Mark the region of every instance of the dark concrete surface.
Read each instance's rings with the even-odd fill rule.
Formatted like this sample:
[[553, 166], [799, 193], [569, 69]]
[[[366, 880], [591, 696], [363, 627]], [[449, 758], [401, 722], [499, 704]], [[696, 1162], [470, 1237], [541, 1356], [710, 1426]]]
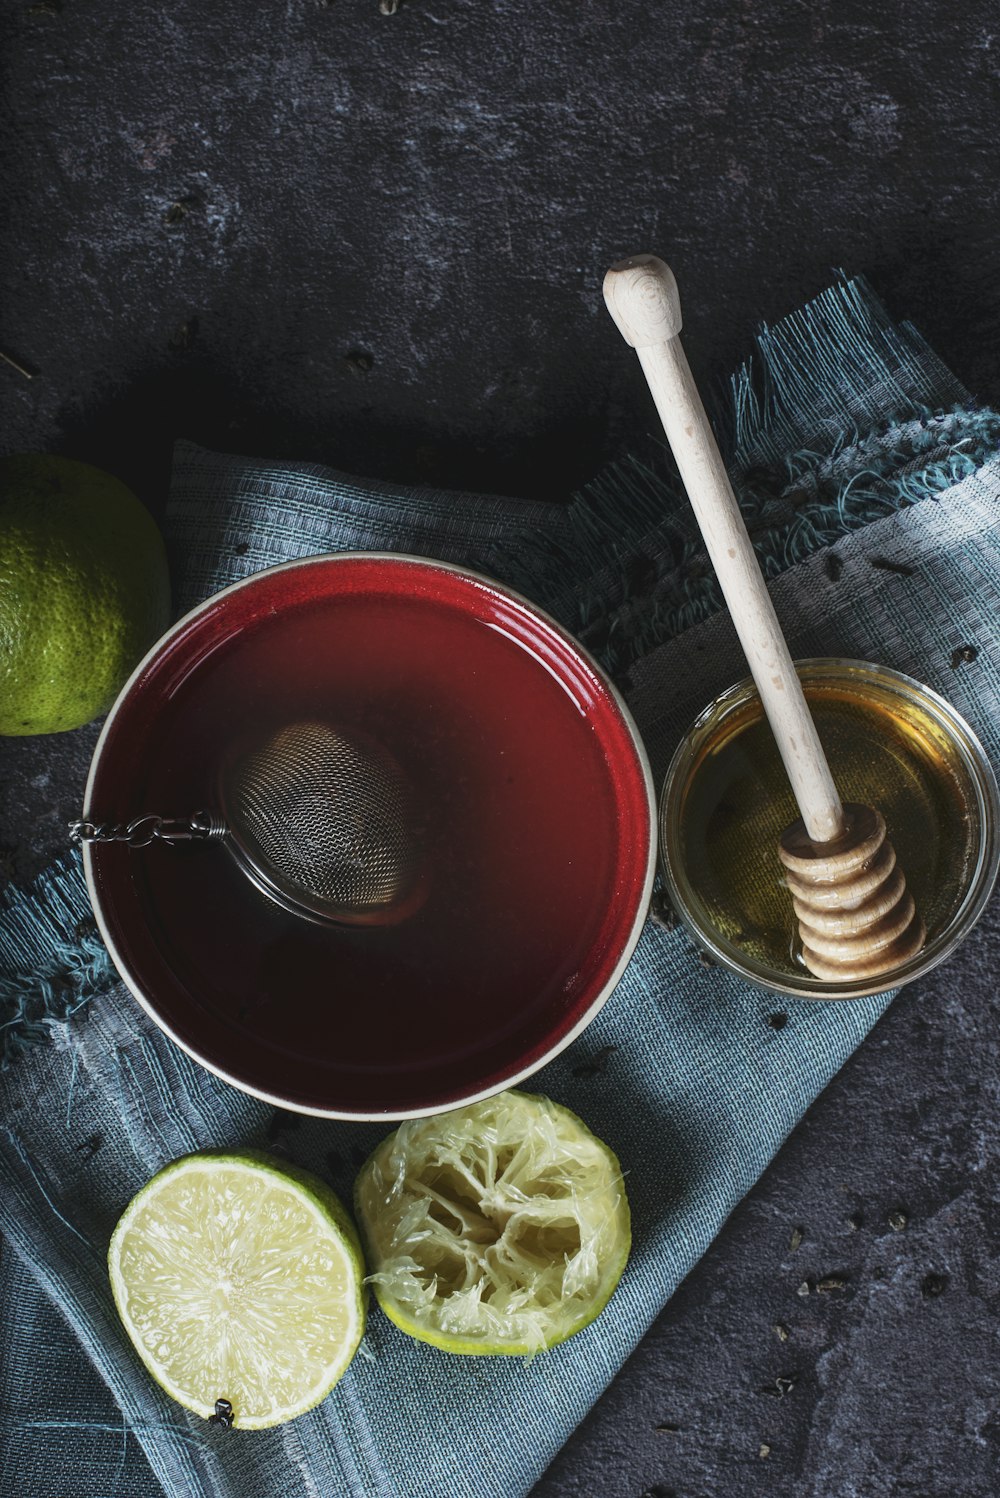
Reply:
[[[636, 248], [664, 252], [681, 280], [691, 364], [708, 383], [740, 357], [758, 320], [777, 317], [828, 283], [833, 266], [867, 273], [897, 315], [909, 315], [974, 391], [1000, 400], [1000, 17], [994, 0], [771, 0], [668, 0], [612, 4], [607, 0], [402, 0], [265, 0], [171, 0], [1, 0], [3, 80], [0, 348], [36, 376], [0, 363], [0, 445], [5, 450], [60, 450], [101, 463], [132, 483], [155, 511], [163, 502], [174, 435], [238, 450], [325, 460], [367, 474], [560, 499], [625, 449], [643, 450], [653, 423], [637, 372], [603, 310], [599, 284], [609, 261]], [[998, 964], [1000, 914], [997, 905], [952, 963], [906, 993], [815, 1107], [538, 1488], [536, 1498], [993, 1498], [1000, 1490], [1000, 1293]], [[95, 728], [0, 745], [0, 833], [5, 871], [25, 878], [62, 845], [64, 822], [78, 807]]]

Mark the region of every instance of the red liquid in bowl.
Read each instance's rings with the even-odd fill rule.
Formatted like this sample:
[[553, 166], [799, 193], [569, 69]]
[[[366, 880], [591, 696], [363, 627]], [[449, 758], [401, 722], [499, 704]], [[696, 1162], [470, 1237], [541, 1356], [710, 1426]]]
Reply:
[[290, 721], [317, 717], [385, 743], [409, 775], [428, 820], [429, 895], [419, 912], [396, 926], [356, 929], [314, 926], [268, 903], [219, 845], [93, 848], [92, 869], [104, 918], [131, 983], [179, 1042], [237, 1083], [297, 1107], [344, 1114], [412, 1113], [487, 1091], [536, 1064], [582, 1021], [614, 970], [648, 895], [649, 790], [624, 720], [603, 682], [566, 639], [505, 594], [461, 575], [415, 563], [343, 559], [268, 573], [221, 599], [179, 631], [114, 714], [94, 779], [88, 812], [110, 820], [152, 811], [173, 815], [219, 805], [218, 776], [227, 755]]

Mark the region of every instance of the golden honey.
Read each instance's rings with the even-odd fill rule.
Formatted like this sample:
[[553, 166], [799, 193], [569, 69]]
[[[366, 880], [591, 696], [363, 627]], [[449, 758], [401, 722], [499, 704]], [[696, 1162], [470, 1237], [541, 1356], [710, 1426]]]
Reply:
[[746, 681], [724, 694], [702, 714], [674, 757], [661, 804], [661, 855], [673, 904], [704, 947], [720, 961], [762, 986], [813, 997], [849, 996], [897, 986], [942, 959], [979, 914], [996, 873], [997, 792], [989, 762], [971, 730], [941, 697], [899, 673], [862, 663], [827, 660], [799, 663], [800, 678], [842, 799], [878, 807], [886, 819], [888, 834], [929, 934], [923, 953], [897, 973], [863, 984], [835, 986], [812, 978], [800, 960], [797, 925], [777, 851], [779, 836], [798, 814], [776, 746], [753, 685]]

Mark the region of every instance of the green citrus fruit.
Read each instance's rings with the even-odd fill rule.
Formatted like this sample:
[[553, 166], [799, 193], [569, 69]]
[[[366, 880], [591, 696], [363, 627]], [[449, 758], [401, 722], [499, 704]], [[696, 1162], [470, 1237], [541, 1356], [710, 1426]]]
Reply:
[[451, 1353], [530, 1354], [559, 1343], [592, 1322], [607, 1303], [625, 1267], [630, 1247], [630, 1214], [617, 1158], [573, 1113], [543, 1097], [510, 1091], [445, 1114], [405, 1122], [375, 1150], [357, 1178], [354, 1203], [366, 1246], [372, 1286], [383, 1310], [405, 1333]]
[[107, 710], [138, 660], [169, 623], [169, 588], [164, 545], [157, 526], [132, 492], [116, 478], [89, 465], [54, 456], [29, 455], [0, 458], [0, 735], [44, 734], [78, 727]]
[[357, 1234], [340, 1202], [324, 1182], [254, 1150], [234, 1153], [208, 1152], [185, 1156], [162, 1169], [133, 1199], [115, 1229], [109, 1251], [109, 1271], [115, 1301], [126, 1331], [153, 1377], [178, 1402], [207, 1419], [218, 1413], [217, 1401], [227, 1401], [235, 1427], [260, 1430], [296, 1417], [317, 1405], [340, 1379], [358, 1347], [364, 1330], [363, 1262]]

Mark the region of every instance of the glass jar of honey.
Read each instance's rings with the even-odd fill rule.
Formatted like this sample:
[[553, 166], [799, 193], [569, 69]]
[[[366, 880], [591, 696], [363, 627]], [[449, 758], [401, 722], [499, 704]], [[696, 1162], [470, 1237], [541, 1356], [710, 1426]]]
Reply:
[[890, 839], [927, 930], [926, 944], [913, 960], [874, 980], [836, 985], [813, 978], [801, 961], [797, 923], [777, 850], [780, 834], [799, 815], [753, 680], [742, 680], [715, 699], [696, 720], [676, 751], [666, 777], [659, 814], [661, 864], [672, 904], [701, 947], [716, 961], [759, 987], [804, 998], [841, 999], [890, 990], [919, 976], [946, 959], [979, 918], [995, 882], [1000, 858], [1000, 798], [990, 762], [972, 730], [943, 698], [911, 678], [885, 667], [842, 659], [810, 659], [795, 663], [842, 799], [874, 806], [884, 814]]

